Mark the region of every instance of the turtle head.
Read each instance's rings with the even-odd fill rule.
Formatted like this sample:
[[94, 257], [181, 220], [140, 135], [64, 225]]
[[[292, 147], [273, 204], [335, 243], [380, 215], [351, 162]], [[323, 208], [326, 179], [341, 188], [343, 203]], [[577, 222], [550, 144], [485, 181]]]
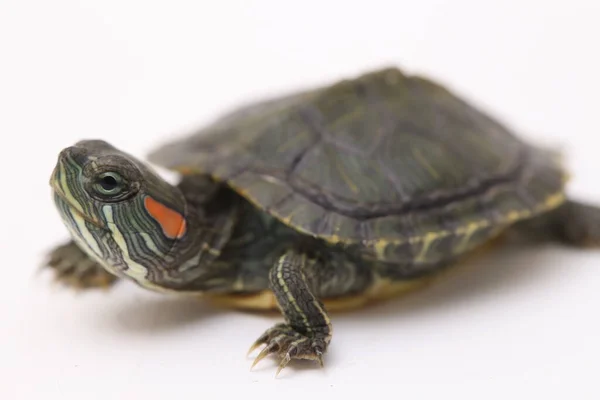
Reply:
[[63, 221], [74, 239], [85, 252], [108, 270], [120, 276], [127, 276], [147, 287], [154, 276], [166, 271], [177, 245], [188, 235], [187, 212], [186, 202], [179, 189], [169, 184], [147, 166], [132, 156], [117, 149], [104, 141], [90, 140], [80, 142], [61, 151], [50, 180], [56, 206]]

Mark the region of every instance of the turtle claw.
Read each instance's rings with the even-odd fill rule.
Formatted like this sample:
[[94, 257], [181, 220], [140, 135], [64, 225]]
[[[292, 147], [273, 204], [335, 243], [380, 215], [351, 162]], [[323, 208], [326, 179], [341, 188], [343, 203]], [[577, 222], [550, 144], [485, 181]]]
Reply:
[[281, 359], [275, 376], [277, 377], [284, 368], [294, 359], [304, 359], [317, 361], [322, 368], [323, 366], [323, 355], [327, 346], [327, 339], [318, 334], [314, 337], [309, 337], [296, 331], [287, 324], [278, 324], [264, 333], [250, 348], [249, 354], [257, 348], [266, 343], [266, 345], [257, 356], [252, 364], [251, 369], [262, 360], [270, 354], [277, 354]]
[[246, 356], [248, 357], [252, 353], [259, 347], [264, 343], [257, 341], [248, 349]]
[[323, 355], [321, 352], [317, 352], [317, 360], [321, 368], [325, 367], [324, 366]]
[[255, 359], [250, 369], [252, 370], [260, 361], [270, 354], [276, 351], [276, 345], [274, 344], [270, 344], [261, 351]]
[[280, 373], [287, 365], [291, 360], [289, 353], [287, 353], [282, 359], [280, 363], [276, 372], [275, 377], [278, 377]]
[[248, 356], [258, 348], [267, 342], [269, 331], [269, 330], [259, 337], [248, 350], [247, 355]]

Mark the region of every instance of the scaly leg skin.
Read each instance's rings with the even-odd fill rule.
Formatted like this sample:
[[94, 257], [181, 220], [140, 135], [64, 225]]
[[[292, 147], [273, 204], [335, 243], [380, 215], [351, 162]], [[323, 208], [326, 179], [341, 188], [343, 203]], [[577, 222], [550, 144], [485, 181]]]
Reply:
[[568, 245], [578, 247], [600, 247], [600, 208], [570, 200], [567, 200], [565, 203], [547, 214], [543, 214], [538, 217], [522, 222], [517, 225], [518, 230], [530, 237], [542, 240], [556, 241]]
[[326, 351], [332, 337], [332, 326], [323, 305], [313, 294], [314, 289], [311, 284], [311, 279], [307, 279], [305, 272], [310, 262], [306, 255], [293, 252], [288, 252], [278, 260], [277, 264], [270, 271], [270, 286], [287, 323], [278, 324], [266, 331], [250, 348], [249, 353], [261, 345], [266, 345], [254, 361], [252, 367], [269, 354], [277, 354], [281, 359], [276, 375], [293, 359], [305, 359], [318, 361], [321, 366], [323, 365], [323, 355]]
[[72, 241], [62, 245], [58, 246], [50, 252], [46, 265], [54, 270], [56, 280], [61, 283], [67, 286], [78, 289], [101, 288], [107, 288], [114, 284], [118, 278], [107, 271], [99, 264], [90, 258]]
[[593, 206], [572, 201], [568, 201], [557, 210], [558, 220], [557, 227], [557, 231], [559, 238], [563, 243], [581, 247], [600, 247], [600, 208]]

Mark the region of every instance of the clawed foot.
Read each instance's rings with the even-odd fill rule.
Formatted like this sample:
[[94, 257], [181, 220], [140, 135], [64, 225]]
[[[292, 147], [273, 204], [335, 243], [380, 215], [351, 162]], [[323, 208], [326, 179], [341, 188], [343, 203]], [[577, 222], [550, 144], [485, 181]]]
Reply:
[[253, 368], [257, 363], [270, 354], [277, 354], [281, 359], [276, 376], [282, 371], [292, 359], [305, 359], [318, 361], [321, 366], [323, 366], [323, 355], [327, 349], [328, 341], [328, 336], [317, 334], [313, 337], [309, 337], [298, 332], [288, 325], [282, 323], [276, 325], [265, 332], [251, 347], [248, 353], [249, 354], [262, 345], [266, 345], [258, 355], [254, 361], [251, 368]]
[[112, 285], [118, 279], [100, 265], [91, 259], [72, 242], [71, 242], [54, 249], [49, 255], [46, 266], [54, 270], [55, 276], [55, 280], [67, 286], [78, 289], [97, 288], [106, 288]]

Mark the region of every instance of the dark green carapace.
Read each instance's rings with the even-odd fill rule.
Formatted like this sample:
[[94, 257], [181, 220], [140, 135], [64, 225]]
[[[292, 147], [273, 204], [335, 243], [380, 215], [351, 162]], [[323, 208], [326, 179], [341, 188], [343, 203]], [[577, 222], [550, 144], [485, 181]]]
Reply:
[[127, 278], [148, 289], [179, 293], [200, 293], [231, 306], [260, 309], [279, 307], [286, 320], [262, 334], [252, 347], [265, 345], [255, 362], [272, 353], [281, 357], [280, 370], [293, 359], [311, 359], [321, 362], [333, 335], [327, 310], [353, 307], [409, 289], [509, 229], [570, 245], [583, 246], [600, 244], [600, 209], [565, 198], [566, 174], [555, 153], [521, 140], [507, 128], [436, 83], [389, 68], [323, 87], [243, 107], [191, 135], [162, 146], [149, 156], [151, 162], [182, 173], [180, 184], [171, 186], [140, 161], [100, 140], [83, 141], [62, 151], [51, 179], [56, 205], [73, 239], [52, 252], [48, 262], [61, 281], [84, 288], [112, 284], [118, 277]]

